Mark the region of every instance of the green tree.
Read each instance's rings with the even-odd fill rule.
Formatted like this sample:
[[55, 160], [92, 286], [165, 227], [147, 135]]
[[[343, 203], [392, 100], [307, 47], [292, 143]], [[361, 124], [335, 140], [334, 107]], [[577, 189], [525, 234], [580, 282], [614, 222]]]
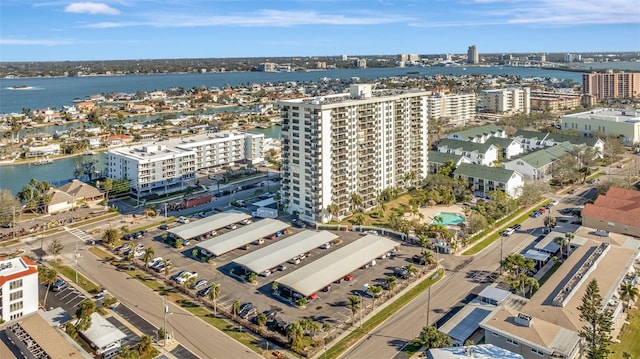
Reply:
[[553, 239], [553, 243], [559, 246], [560, 254], [560, 258], [564, 258], [563, 254], [563, 250], [566, 245], [567, 245], [568, 241], [569, 240], [565, 237], [556, 237]]
[[109, 193], [114, 187], [114, 182], [112, 178], [106, 178], [102, 183], [102, 188], [105, 192], [105, 199], [108, 206], [109, 197]]
[[148, 263], [153, 257], [155, 253], [154, 248], [150, 246], [146, 248], [144, 253], [143, 258], [144, 263]]
[[208, 294], [208, 298], [212, 301], [213, 305], [214, 313], [214, 317], [217, 317], [217, 301], [220, 297], [220, 284], [214, 283], [212, 282], [210, 286], [211, 286], [211, 288]]
[[359, 211], [361, 211], [363, 203], [363, 201], [362, 196], [358, 193], [352, 193], [351, 195], [351, 199], [352, 209], [354, 212]]
[[46, 303], [48, 294], [50, 290], [51, 285], [57, 281], [58, 277], [57, 272], [44, 266], [38, 266], [38, 273], [39, 281], [47, 285], [47, 290], [45, 293], [43, 300], [43, 307], [46, 308]]
[[64, 248], [64, 246], [59, 238], [54, 238], [49, 245], [47, 249], [50, 253], [54, 255], [54, 262], [57, 262], [57, 258]]
[[635, 301], [640, 294], [640, 290], [631, 282], [626, 281], [621, 284], [619, 290], [620, 296], [622, 300], [626, 302], [626, 308], [628, 312], [631, 307], [631, 303]]
[[272, 284], [271, 288], [273, 293], [275, 294], [279, 294], [279, 283], [276, 281], [275, 280]]
[[75, 326], [78, 332], [82, 332], [88, 329], [91, 325], [91, 315], [96, 311], [96, 307], [95, 303], [91, 300], [88, 299], [80, 303], [76, 312], [77, 320]]
[[107, 245], [108, 246], [113, 246], [120, 238], [119, 232], [117, 229], [113, 228], [108, 228], [103, 234], [102, 239], [103, 243]]
[[427, 266], [431, 266], [435, 264], [436, 264], [436, 260], [435, 260], [433, 252], [428, 250], [422, 250], [420, 254], [421, 260], [424, 264], [425, 268], [425, 270]]
[[301, 325], [297, 322], [292, 322], [287, 328], [287, 336], [290, 346], [295, 350], [299, 350], [302, 343], [303, 342], [304, 332]]
[[149, 335], [143, 335], [140, 342], [137, 347], [137, 349], [138, 353], [142, 356], [150, 354], [153, 350], [152, 339]]
[[304, 308], [305, 308], [307, 303], [308, 303], [308, 299], [306, 297], [302, 296], [296, 300], [296, 303], [299, 307]]
[[0, 223], [10, 222], [14, 221], [14, 216], [19, 216], [22, 209], [20, 202], [9, 190], [4, 189], [0, 189]]
[[432, 325], [427, 325], [420, 331], [419, 338], [423, 343], [427, 349], [435, 348], [439, 348], [451, 346], [451, 338], [447, 335], [439, 331]]
[[256, 323], [259, 327], [263, 327], [265, 326], [267, 322], [267, 318], [265, 314], [263, 312], [259, 312], [256, 319]]
[[613, 327], [613, 320], [611, 311], [603, 307], [603, 299], [600, 293], [599, 286], [597, 280], [593, 279], [588, 285], [585, 293], [582, 298], [582, 304], [577, 307], [580, 319], [586, 323], [579, 332], [579, 336], [587, 342], [586, 354], [588, 359], [605, 359], [611, 351], [608, 348], [612, 341], [611, 334]]
[[518, 197], [518, 201], [523, 207], [528, 207], [542, 200], [543, 196], [548, 193], [552, 192], [551, 186], [546, 182], [542, 180], [533, 180], [535, 181], [525, 182], [520, 188], [520, 196]]
[[334, 220], [334, 218], [337, 218], [338, 221], [340, 221], [339, 215], [340, 211], [340, 207], [336, 204], [334, 203], [332, 203], [328, 205], [327, 210], [332, 217], [331, 219]]
[[393, 291], [395, 288], [397, 284], [397, 278], [394, 276], [387, 276], [385, 279], [386, 284], [389, 291]]

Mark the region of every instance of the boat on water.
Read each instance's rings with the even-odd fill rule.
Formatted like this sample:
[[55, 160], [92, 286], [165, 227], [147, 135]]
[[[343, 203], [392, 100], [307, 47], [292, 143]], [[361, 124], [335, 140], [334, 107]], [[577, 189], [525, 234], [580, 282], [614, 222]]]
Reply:
[[32, 164], [39, 165], [45, 165], [53, 163], [53, 160], [49, 158], [41, 158], [37, 160]]
[[11, 86], [7, 88], [10, 90], [28, 90], [33, 89], [33, 87], [26, 85], [20, 85], [16, 86]]

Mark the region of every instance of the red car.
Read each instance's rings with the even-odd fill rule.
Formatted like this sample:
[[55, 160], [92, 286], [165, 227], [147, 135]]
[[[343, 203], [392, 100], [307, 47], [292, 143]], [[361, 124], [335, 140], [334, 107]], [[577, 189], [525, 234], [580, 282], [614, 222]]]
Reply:
[[353, 275], [351, 274], [346, 275], [343, 279], [346, 281], [350, 281], [353, 280]]
[[545, 209], [544, 208], [540, 208], [538, 211], [541, 213], [545, 213]]
[[308, 300], [315, 300], [317, 298], [317, 294], [316, 293], [312, 293], [308, 298]]

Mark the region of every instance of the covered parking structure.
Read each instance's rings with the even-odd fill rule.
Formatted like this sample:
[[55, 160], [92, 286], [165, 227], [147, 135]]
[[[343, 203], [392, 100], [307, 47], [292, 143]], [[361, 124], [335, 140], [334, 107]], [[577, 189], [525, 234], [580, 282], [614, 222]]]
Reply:
[[292, 297], [296, 293], [307, 297], [330, 284], [334, 281], [343, 277], [366, 264], [388, 252], [392, 251], [398, 244], [392, 240], [386, 237], [374, 235], [368, 235], [351, 243], [280, 278], [278, 282], [281, 289], [281, 294], [286, 297], [288, 292]]
[[235, 223], [251, 218], [251, 216], [247, 214], [239, 212], [228, 212], [217, 214], [167, 230], [172, 235], [183, 240], [190, 240], [202, 236], [204, 236], [211, 232]]
[[317, 231], [305, 230], [275, 243], [238, 258], [233, 262], [255, 273], [260, 273], [277, 266], [296, 256], [304, 253], [320, 246], [339, 237], [329, 231]]
[[290, 225], [281, 221], [273, 219], [264, 219], [251, 224], [239, 228], [203, 242], [196, 246], [209, 255], [219, 256], [238, 248], [265, 237], [273, 235], [282, 235]]

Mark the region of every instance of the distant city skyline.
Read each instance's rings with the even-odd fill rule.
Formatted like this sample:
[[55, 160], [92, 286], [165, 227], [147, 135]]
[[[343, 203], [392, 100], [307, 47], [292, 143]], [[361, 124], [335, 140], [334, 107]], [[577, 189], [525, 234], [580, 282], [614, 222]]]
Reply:
[[487, 53], [600, 52], [640, 51], [640, 9], [636, 0], [612, 0], [605, 2], [582, 0], [455, 0], [429, 1], [407, 0], [400, 1], [336, 0], [236, 0], [195, 0], [182, 2], [149, 0], [119, 0], [76, 2], [65, 1], [3, 0], [0, 4], [0, 61], [124, 60], [129, 59], [310, 56], [385, 54], [465, 54], [469, 46], [476, 44], [480, 55]]

